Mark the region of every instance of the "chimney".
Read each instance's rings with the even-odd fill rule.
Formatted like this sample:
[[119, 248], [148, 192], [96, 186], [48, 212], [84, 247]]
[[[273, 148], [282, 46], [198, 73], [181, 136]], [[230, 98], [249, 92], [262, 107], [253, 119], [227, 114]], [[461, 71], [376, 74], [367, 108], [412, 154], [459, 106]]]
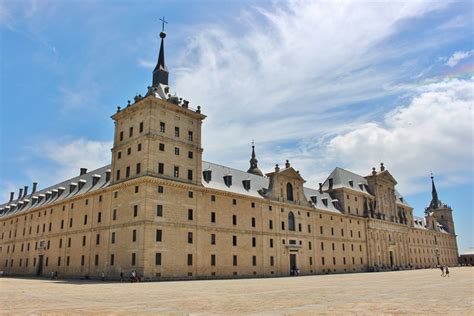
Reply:
[[380, 163], [380, 170], [383, 171], [385, 170], [385, 168], [383, 163], [384, 162]]
[[323, 193], [323, 188], [322, 190], [323, 184], [321, 183], [319, 183], [319, 193]]
[[289, 168], [290, 166], [289, 160], [287, 160], [286, 159], [285, 168]]
[[24, 196], [25, 198], [28, 194], [28, 186], [24, 186]]
[[328, 182], [329, 180], [329, 190], [332, 190], [333, 188], [333, 178], [329, 178]]
[[373, 167], [372, 170], [372, 175], [376, 175], [377, 173], [375, 167]]
[[9, 203], [13, 201], [14, 197], [14, 192], [10, 192], [10, 198]]
[[80, 168], [80, 175], [83, 175], [87, 173], [87, 168]]
[[35, 193], [37, 189], [37, 185], [38, 183], [37, 182], [33, 182], [32, 193], [33, 195]]
[[22, 198], [23, 190], [24, 189], [20, 188], [19, 191], [18, 199], [21, 199]]

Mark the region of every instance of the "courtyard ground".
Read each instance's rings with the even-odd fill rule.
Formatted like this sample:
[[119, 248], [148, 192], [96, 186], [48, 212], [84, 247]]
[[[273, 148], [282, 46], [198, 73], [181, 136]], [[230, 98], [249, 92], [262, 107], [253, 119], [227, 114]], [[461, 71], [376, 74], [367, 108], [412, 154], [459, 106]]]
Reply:
[[450, 278], [441, 278], [439, 269], [370, 273], [307, 276], [280, 278], [166, 282], [126, 283], [91, 281], [35, 279], [23, 278], [0, 278], [0, 314], [50, 313], [61, 314], [67, 313], [136, 314], [155, 313], [174, 314], [252, 314], [275, 315], [280, 314], [301, 315], [321, 313], [392, 314], [474, 314], [474, 268], [470, 267], [450, 268], [451, 274]]

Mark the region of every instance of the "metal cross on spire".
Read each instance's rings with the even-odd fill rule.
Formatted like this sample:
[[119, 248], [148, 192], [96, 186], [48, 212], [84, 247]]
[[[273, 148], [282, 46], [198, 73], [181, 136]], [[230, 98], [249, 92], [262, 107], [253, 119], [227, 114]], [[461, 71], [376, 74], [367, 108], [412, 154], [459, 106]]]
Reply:
[[165, 24], [168, 24], [168, 22], [166, 21], [164, 16], [158, 20], [162, 21], [162, 32], [164, 32], [164, 28]]

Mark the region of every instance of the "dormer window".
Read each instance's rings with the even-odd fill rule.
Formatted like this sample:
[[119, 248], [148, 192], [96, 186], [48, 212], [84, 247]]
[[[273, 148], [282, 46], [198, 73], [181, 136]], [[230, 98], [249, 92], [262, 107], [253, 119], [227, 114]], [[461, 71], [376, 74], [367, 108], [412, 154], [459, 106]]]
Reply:
[[203, 171], [203, 177], [205, 181], [209, 183], [212, 179], [212, 171], [210, 170], [207, 170]]
[[65, 188], [63, 187], [59, 187], [58, 190], [58, 196], [60, 196], [65, 190]]
[[101, 177], [100, 175], [94, 174], [92, 177], [92, 184], [93, 186], [97, 184]]
[[227, 175], [222, 178], [224, 178], [224, 182], [226, 186], [230, 187], [232, 184], [232, 175]]
[[348, 181], [350, 186], [353, 187], [354, 185], [353, 180], [352, 179]]
[[251, 187], [251, 183], [249, 179], [245, 180], [242, 181], [244, 189], [248, 191], [249, 191]]
[[313, 204], [317, 204], [317, 196], [311, 196], [310, 198]]
[[321, 198], [321, 199], [323, 203], [327, 208], [328, 204], [328, 200], [325, 196], [324, 198]]
[[81, 190], [84, 185], [85, 185], [86, 181], [86, 180], [81, 179], [80, 181], [79, 179], [78, 190]]
[[69, 186], [69, 193], [72, 193], [75, 189], [77, 185], [77, 183], [71, 183]]
[[361, 183], [358, 184], [360, 189], [361, 190], [363, 191], [364, 189], [364, 185]]

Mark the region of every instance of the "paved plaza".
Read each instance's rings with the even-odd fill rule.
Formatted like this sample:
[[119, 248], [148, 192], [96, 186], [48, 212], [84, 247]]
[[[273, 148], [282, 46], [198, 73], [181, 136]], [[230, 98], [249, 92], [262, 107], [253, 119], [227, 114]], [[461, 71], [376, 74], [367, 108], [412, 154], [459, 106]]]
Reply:
[[300, 315], [323, 313], [333, 314], [337, 313], [378, 314], [382, 313], [405, 314], [474, 314], [474, 268], [470, 267], [451, 268], [451, 277], [441, 278], [439, 269], [389, 272], [290, 277], [285, 278], [164, 282], [123, 283], [92, 281], [56, 280], [17, 278], [0, 278], [0, 313], [22, 314], [27, 313], [97, 313], [130, 314], [134, 313], [193, 314], [252, 314], [275, 315], [279, 314]]

